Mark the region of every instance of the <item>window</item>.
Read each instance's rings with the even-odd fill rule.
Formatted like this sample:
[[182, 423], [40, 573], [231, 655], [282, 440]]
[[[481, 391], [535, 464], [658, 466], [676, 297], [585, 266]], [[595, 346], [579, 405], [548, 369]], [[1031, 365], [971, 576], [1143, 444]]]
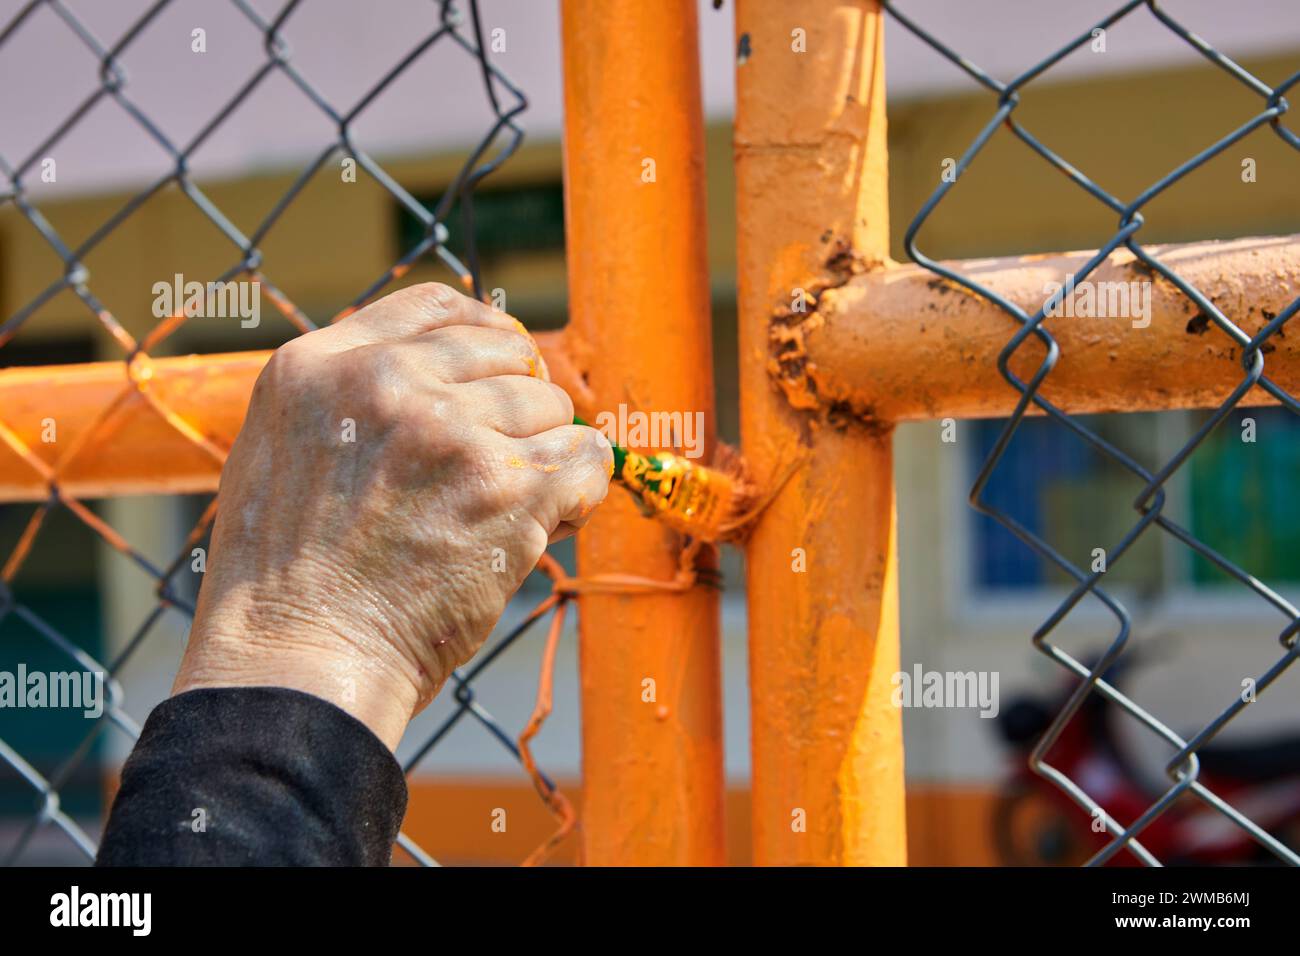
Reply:
[[[1268, 583], [1300, 582], [1300, 507], [1292, 488], [1300, 469], [1300, 419], [1283, 408], [1260, 408], [1235, 411], [1212, 433], [1168, 483], [1165, 513], [1210, 547]], [[1095, 548], [1113, 549], [1140, 517], [1133, 505], [1145, 482], [1095, 449], [1067, 427], [1049, 419], [1035, 418], [1023, 421], [987, 484], [983, 500], [1041, 537], [1085, 571], [1092, 568]], [[978, 590], [1023, 590], [1071, 584], [1073, 580], [988, 516], [973, 514], [970, 554], [972, 583]], [[1150, 529], [1107, 570], [1110, 580], [1149, 593], [1173, 586], [1214, 587], [1232, 580], [1206, 559], [1159, 529]], [[1166, 463], [1208, 417], [1208, 412], [1169, 412], [1078, 417], [1078, 421], [1151, 471]], [[1005, 426], [1005, 421], [968, 422], [975, 440], [966, 442], [968, 475], [973, 479]]]
[[[1189, 463], [1191, 529], [1199, 539], [1247, 571], [1267, 582], [1300, 582], [1300, 503], [1294, 490], [1300, 474], [1300, 417], [1283, 408], [1244, 409], [1231, 415], [1207, 439]], [[1207, 559], [1194, 554], [1190, 579], [1198, 585], [1222, 583], [1232, 580]]]
[[[476, 191], [473, 203], [473, 225], [479, 256], [484, 259], [509, 254], [562, 251], [564, 247], [564, 200], [562, 184], [558, 181]], [[424, 225], [399, 204], [397, 222], [399, 251], [406, 252], [418, 244], [424, 236]], [[445, 221], [449, 234], [447, 246], [458, 255], [464, 252], [465, 224], [459, 200], [452, 207]], [[433, 209], [441, 198], [439, 194], [415, 196], [427, 209]]]

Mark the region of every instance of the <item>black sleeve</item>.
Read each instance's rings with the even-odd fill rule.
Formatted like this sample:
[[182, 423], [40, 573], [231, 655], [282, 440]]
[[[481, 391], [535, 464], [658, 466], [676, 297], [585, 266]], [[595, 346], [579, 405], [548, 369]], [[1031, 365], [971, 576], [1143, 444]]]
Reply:
[[197, 689], [162, 702], [150, 715], [124, 769], [96, 861], [98, 866], [253, 865], [387, 865], [405, 811], [407, 792], [402, 772], [392, 753], [365, 725], [333, 704], [309, 694], [277, 687]]

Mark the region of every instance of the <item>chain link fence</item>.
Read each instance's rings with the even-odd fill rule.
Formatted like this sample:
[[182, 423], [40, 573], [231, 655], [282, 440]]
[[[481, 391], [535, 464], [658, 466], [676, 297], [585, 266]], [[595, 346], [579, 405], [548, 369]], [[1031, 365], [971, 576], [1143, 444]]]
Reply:
[[[1139, 242], [1145, 206], [1250, 134], [1274, 135], [1300, 152], [1300, 137], [1283, 123], [1287, 92], [1300, 81], [1300, 71], [1274, 87], [1258, 79], [1172, 18], [1155, 0], [1133, 0], [1008, 83], [998, 81], [907, 15], [905, 2], [882, 0], [888, 14], [991, 93], [993, 115], [956, 164], [956, 177], [941, 183], [908, 227], [905, 243], [914, 261], [1001, 307], [1014, 330], [998, 361], [1002, 375], [1021, 399], [979, 472], [970, 502], [1076, 583], [1033, 635], [1035, 647], [1080, 682], [1033, 751], [1032, 766], [1084, 811], [1103, 821], [1111, 838], [1090, 862], [1103, 863], [1125, 852], [1150, 865], [1160, 861], [1141, 843], [1143, 831], [1184, 797], [1202, 801], [1284, 863], [1300, 864], [1300, 856], [1204, 784], [1198, 755], [1248, 704], [1235, 687], [1224, 688], [1224, 709], [1190, 736], [1180, 734], [1105, 678], [1124, 652], [1133, 628], [1130, 613], [1101, 583], [1105, 573], [1087, 571], [984, 495], [1008, 447], [1032, 406], [1142, 483], [1131, 530], [1104, 550], [1113, 569], [1145, 534], [1165, 534], [1208, 561], [1280, 615], [1278, 659], [1254, 680], [1260, 697], [1300, 655], [1300, 612], [1288, 600], [1164, 513], [1167, 483], [1254, 387], [1263, 388], [1293, 414], [1300, 404], [1265, 374], [1267, 345], [1300, 310], [1299, 298], [1252, 336]], [[174, 0], [158, 0], [105, 43], [62, 0], [31, 0], [0, 31], [0, 58], [36, 14], [57, 16], [98, 67], [99, 83], [70, 113], [51, 122], [48, 136], [25, 156], [11, 155], [0, 138], [0, 208], [10, 207], [62, 263], [62, 276], [0, 321], [0, 349], [55, 297], [71, 293], [122, 348], [124, 393], [141, 393], [141, 360], [165, 341], [186, 321], [183, 312], [161, 320], [143, 339], [134, 337], [95, 293], [96, 281], [85, 261], [129, 218], [162, 191], [179, 191], [229, 242], [232, 265], [210, 281], [256, 280], [294, 331], [308, 332], [318, 324], [279, 286], [259, 249], [314, 175], [347, 157], [422, 226], [417, 240], [356, 296], [345, 313], [383, 292], [420, 260], [435, 259], [477, 296], [483, 293], [474, 239], [474, 189], [519, 147], [525, 96], [490, 62], [476, 0], [430, 2], [429, 29], [349, 107], [336, 106], [296, 65], [289, 41], [299, 0], [289, 0], [269, 20], [244, 0], [228, 0], [261, 37], [264, 60], [233, 96], [187, 142], [177, 143], [136, 100], [122, 58]], [[1002, 126], [1118, 218], [1117, 230], [1075, 278], [1083, 282], [1113, 251], [1123, 248], [1172, 285], [1241, 350], [1242, 382], [1162, 466], [1153, 471], [1039, 393], [1060, 358], [1049, 315], [1065, 293], [1051, 297], [1032, 315], [960, 272], [926, 256], [917, 243], [923, 225]], [[170, 611], [192, 617], [194, 603], [185, 583], [193, 548], [205, 545], [216, 507], [211, 500], [172, 563], [160, 567], [129, 543], [90, 507], [60, 490], [60, 474], [95, 435], [66, 452], [52, 470], [7, 428], [0, 408], [0, 438], [47, 479], [49, 498], [35, 507], [0, 569], [0, 623], [22, 628], [81, 672], [105, 674], [107, 695], [103, 713], [53, 769], [38, 770], [16, 745], [0, 737], [0, 770], [16, 774], [30, 793], [33, 809], [19, 830], [0, 844], [0, 862], [22, 863], [37, 833], [53, 827], [89, 860], [96, 842], [65, 807], [61, 795], [74, 776], [95, 768], [97, 742], [107, 734], [138, 736], [118, 676]], [[1026, 86], [1130, 15], [1149, 15], [1261, 101], [1259, 111], [1126, 202], [1105, 190], [1019, 123], [1014, 115]], [[549, 674], [570, 593], [559, 587], [516, 625], [498, 634], [471, 665], [455, 673], [447, 693], [454, 707], [403, 763], [409, 774], [465, 719], [477, 725], [529, 774], [559, 829], [527, 862], [539, 862], [576, 826], [572, 808], [533, 760], [527, 746], [549, 709]], [[353, 139], [356, 120], [404, 73], [424, 57], [456, 55], [489, 104], [482, 134], [434, 205], [419, 200]], [[190, 174], [191, 161], [241, 104], [256, 96], [272, 74], [287, 78], [330, 123], [336, 134], [247, 235]], [[42, 528], [61, 513], [101, 540], [155, 581], [156, 600], [121, 649], [100, 661], [25, 602], [16, 578], [31, 554], [42, 545]], [[140, 190], [79, 243], [67, 242], [29, 194], [42, 159], [102, 103], [112, 103], [170, 158], [169, 172]], [[1052, 748], [1089, 700], [1100, 695], [1169, 747], [1168, 786], [1136, 819], [1118, 821], [1086, 785], [1052, 764]], [[548, 615], [550, 622], [536, 711], [526, 726], [514, 734], [489, 712], [476, 694], [476, 681]], [[1058, 626], [1088, 597], [1100, 602], [1114, 619], [1114, 637], [1096, 662], [1082, 662], [1053, 638]], [[1012, 372], [1011, 361], [1031, 338], [1046, 350], [1046, 358], [1028, 380]], [[417, 864], [436, 862], [405, 834], [398, 845]], [[448, 223], [454, 212], [461, 217], [461, 248], [452, 251]], [[564, 572], [549, 558], [540, 570], [558, 583]], [[159, 408], [158, 413], [200, 443], [204, 442]], [[113, 410], [107, 409], [98, 423], [108, 432]]]
[[[1005, 310], [1014, 331], [999, 356], [999, 372], [1021, 397], [978, 472], [969, 501], [1075, 583], [1068, 594], [1033, 634], [1033, 646], [1080, 681], [1031, 752], [1031, 767], [1096, 820], [1104, 821], [1108, 840], [1089, 862], [1100, 865], [1125, 851], [1149, 866], [1160, 862], [1141, 841], [1143, 832], [1182, 798], [1201, 800], [1283, 863], [1300, 865], [1300, 856], [1205, 784], [1198, 755], [1250, 702], [1239, 686], [1223, 688], [1224, 709], [1190, 736], [1181, 735], [1105, 678], [1126, 650], [1132, 631], [1131, 614], [1101, 583], [1144, 534], [1166, 534], [1212, 564], [1274, 610], [1280, 618], [1277, 661], [1253, 679], [1259, 699], [1299, 656], [1300, 611], [1280, 594], [1165, 514], [1167, 483], [1254, 387], [1263, 388], [1291, 413], [1300, 413], [1300, 403], [1265, 374], [1269, 343], [1300, 310], [1300, 297], [1251, 337], [1203, 291], [1192, 286], [1142, 244], [1143, 209], [1198, 168], [1253, 133], [1275, 135], [1300, 152], [1300, 137], [1282, 122], [1289, 105], [1284, 95], [1300, 81], [1300, 71], [1274, 87], [1253, 75], [1169, 15], [1156, 0], [1132, 0], [1007, 83], [999, 81], [907, 14], [907, 2], [883, 0], [883, 6], [900, 24], [990, 93], [994, 113], [955, 165], [956, 174], [943, 180], [909, 224], [904, 241], [911, 259], [939, 276], [956, 283]], [[1242, 381], [1162, 466], [1152, 471], [1080, 420], [1045, 399], [1039, 392], [1061, 357], [1050, 327], [1067, 288], [1049, 296], [1032, 315], [967, 275], [927, 256], [917, 242], [925, 224], [1001, 126], [1118, 218], [1116, 231], [1074, 277], [1077, 287], [1116, 250], [1127, 249], [1155, 275], [1173, 284], [1212, 325], [1241, 349]], [[1087, 47], [1129, 16], [1150, 15], [1229, 78], [1259, 97], [1259, 111], [1128, 200], [1112, 195], [1018, 122], [1015, 113], [1027, 88], [1073, 52]], [[1106, 570], [1094, 571], [1078, 566], [1044, 537], [986, 498], [990, 483], [998, 481], [998, 466], [1032, 406], [1143, 484], [1133, 506], [1138, 515], [1125, 535], [1105, 548]], [[1170, 784], [1137, 818], [1121, 821], [1112, 816], [1084, 779], [1075, 779], [1052, 762], [1054, 745], [1087, 704], [1099, 694], [1173, 751], [1165, 768]], [[1053, 633], [1087, 597], [1099, 601], [1114, 621], [1113, 639], [1095, 662], [1085, 663], [1064, 649]], [[1012, 370], [1011, 361], [1032, 338], [1047, 352], [1031, 377], [1023, 378]]]
[[[123, 400], [142, 396], [173, 426], [221, 460], [225, 455], [142, 389], [150, 354], [186, 321], [183, 309], [163, 319], [139, 340], [96, 294], [96, 278], [85, 261], [152, 197], [178, 190], [228, 242], [232, 265], [209, 282], [255, 281], [296, 332], [308, 332], [318, 325], [274, 280], [274, 264], [263, 260], [262, 245], [316, 174], [349, 159], [420, 225], [417, 238], [342, 311], [343, 315], [382, 293], [421, 259], [437, 261], [467, 290], [482, 298], [474, 215], [474, 189], [517, 150], [523, 134], [516, 121], [527, 104], [525, 96], [491, 61], [477, 1], [430, 0], [426, 31], [350, 105], [337, 105], [297, 66], [289, 37], [310, 44], [311, 32], [294, 33], [299, 0], [288, 0], [268, 19], [246, 0], [228, 1], [252, 25], [261, 45], [261, 64], [187, 142], [178, 142], [139, 102], [122, 58], [150, 32], [173, 0], [156, 0], [133, 22], [123, 15], [119, 33], [104, 41], [62, 0], [31, 0], [0, 31], [0, 59], [23, 39], [33, 18], [54, 15], [79, 43], [89, 64], [98, 66], [98, 83], [68, 115], [50, 117], [48, 136], [26, 155], [12, 155], [0, 132], [0, 211], [8, 207], [26, 224], [23, 239], [47, 244], [62, 264], [59, 278], [0, 322], [0, 347], [7, 345], [54, 297], [70, 293], [84, 305], [88, 323], [101, 323], [122, 350]], [[118, 733], [134, 740], [141, 729], [127, 712], [120, 674], [171, 611], [193, 618], [191, 551], [206, 544], [216, 507], [211, 499], [176, 558], [164, 567], [153, 562], [85, 504], [61, 490], [60, 475], [87, 446], [110, 434], [118, 401], [51, 469], [6, 425], [0, 408], [0, 438], [46, 479], [49, 498], [35, 507], [0, 570], [0, 624], [24, 629], [81, 673], [104, 675], [106, 698], [102, 714], [53, 769], [38, 770], [15, 744], [0, 738], [0, 774], [16, 774], [30, 792], [33, 810], [24, 825], [0, 842], [0, 862], [21, 864], [36, 835], [52, 826], [89, 859], [96, 853], [96, 841], [65, 806], [61, 795], [75, 775], [101, 776], [95, 753], [101, 737]], [[526, 862], [540, 862], [574, 826], [573, 812], [548, 776], [537, 768], [526, 746], [549, 710], [549, 674], [568, 596], [556, 591], [515, 626], [496, 635], [470, 666], [455, 673], [443, 695], [455, 701], [451, 711], [403, 763], [408, 774], [415, 770], [458, 723], [476, 724], [530, 775], [542, 800], [559, 822], [558, 831]], [[15, 581], [33, 551], [42, 547], [42, 530], [62, 511], [153, 580], [157, 599], [120, 650], [100, 661], [24, 601], [23, 588]], [[304, 109], [319, 111], [335, 134], [247, 235], [191, 175], [192, 163], [238, 108], [260, 95], [274, 74], [286, 79], [303, 94]], [[479, 87], [487, 103], [480, 137], [434, 204], [421, 202], [362, 147], [353, 134], [358, 120], [415, 63], [434, 57], [456, 57], [465, 85], [434, 92], [437, 96], [464, 97]], [[30, 194], [29, 184], [39, 179], [42, 160], [78, 129], [90, 112], [109, 103], [119, 107], [121, 120], [136, 127], [168, 156], [169, 171], [134, 194], [80, 243], [67, 242]], [[475, 690], [480, 677], [547, 614], [552, 616], [537, 709], [521, 734], [512, 733], [486, 709]], [[432, 857], [404, 833], [398, 844], [417, 864], [434, 865]], [[458, 248], [453, 252], [447, 220], [460, 216]], [[540, 568], [555, 581], [564, 573], [549, 557]]]

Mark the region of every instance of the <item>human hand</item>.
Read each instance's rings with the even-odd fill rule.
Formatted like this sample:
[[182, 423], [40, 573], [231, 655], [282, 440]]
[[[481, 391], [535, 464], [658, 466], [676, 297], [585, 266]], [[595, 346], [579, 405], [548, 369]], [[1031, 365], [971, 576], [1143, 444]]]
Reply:
[[471, 659], [548, 543], [573, 533], [606, 495], [613, 462], [609, 441], [596, 429], [572, 424], [573, 404], [562, 389], [550, 383], [536, 345], [515, 319], [439, 284], [424, 284], [395, 292], [333, 325], [291, 341], [276, 351], [256, 383], [245, 422], [223, 470], [209, 559], [189, 643], [172, 693], [205, 687], [275, 685], [310, 692], [345, 708], [394, 748], [411, 716], [436, 696], [452, 669]]

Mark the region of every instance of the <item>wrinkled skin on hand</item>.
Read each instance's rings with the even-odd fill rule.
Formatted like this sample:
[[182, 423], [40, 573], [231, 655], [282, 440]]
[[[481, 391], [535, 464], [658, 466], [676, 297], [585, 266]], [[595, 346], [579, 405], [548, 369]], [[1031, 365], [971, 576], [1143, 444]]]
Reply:
[[450, 674], [476, 652], [547, 545], [579, 529], [606, 493], [612, 468], [612, 449], [600, 431], [572, 424], [573, 404], [562, 389], [550, 383], [535, 344], [515, 319], [441, 285], [427, 284], [398, 291], [335, 324], [294, 340], [277, 350], [256, 383], [247, 417], [223, 471], [211, 550], [188, 648], [173, 692], [216, 686], [277, 685], [313, 693], [344, 707], [394, 748], [409, 718], [433, 698]]

